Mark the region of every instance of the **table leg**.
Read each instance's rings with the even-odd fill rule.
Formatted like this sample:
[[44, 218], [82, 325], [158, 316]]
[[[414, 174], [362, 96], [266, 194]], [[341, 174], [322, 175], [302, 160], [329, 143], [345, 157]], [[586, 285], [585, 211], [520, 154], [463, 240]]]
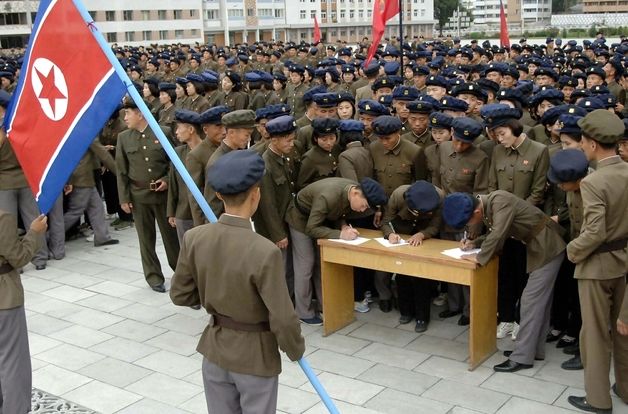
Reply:
[[321, 271], [323, 302], [324, 324], [323, 334], [326, 336], [348, 325], [355, 319], [354, 312], [354, 290], [353, 267], [349, 266], [321, 261]]
[[469, 349], [470, 358], [469, 361], [469, 370], [474, 370], [494, 353], [496, 349], [497, 286], [497, 260], [493, 260], [485, 266], [477, 269], [473, 274], [471, 284], [471, 289]]

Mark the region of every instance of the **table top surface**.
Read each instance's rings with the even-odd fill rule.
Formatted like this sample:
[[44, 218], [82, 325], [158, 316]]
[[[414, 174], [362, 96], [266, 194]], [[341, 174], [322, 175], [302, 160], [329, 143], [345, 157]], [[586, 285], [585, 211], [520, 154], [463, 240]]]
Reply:
[[[349, 251], [362, 252], [394, 257], [409, 260], [422, 260], [439, 263], [444, 265], [461, 268], [472, 269], [476, 269], [480, 266], [475, 263], [465, 260], [452, 258], [441, 253], [442, 251], [459, 247], [459, 242], [447, 240], [433, 239], [427, 239], [419, 246], [413, 246], [407, 245], [395, 247], [386, 247], [382, 245], [374, 239], [383, 237], [382, 231], [359, 228], [360, 237], [372, 239], [359, 245], [352, 245], [329, 240], [330, 239], [318, 239], [318, 243], [321, 247], [339, 249]], [[410, 236], [402, 235], [403, 239], [407, 240]]]

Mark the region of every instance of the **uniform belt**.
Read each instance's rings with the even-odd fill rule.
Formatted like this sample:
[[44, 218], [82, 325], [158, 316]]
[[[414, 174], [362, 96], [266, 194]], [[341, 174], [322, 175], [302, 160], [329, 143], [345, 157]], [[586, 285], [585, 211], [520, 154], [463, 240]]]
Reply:
[[615, 240], [606, 242], [599, 246], [594, 252], [596, 254], [609, 252], [626, 249], [628, 242], [628, 238], [623, 238]]
[[0, 266], [0, 274], [5, 274], [9, 273], [14, 270], [14, 267], [10, 264], [8, 262], [1, 265]]
[[150, 189], [151, 183], [149, 182], [138, 181], [134, 180], [130, 180], [133, 185], [139, 188], [144, 189]]
[[270, 331], [270, 326], [268, 322], [263, 322], [252, 324], [239, 322], [227, 316], [222, 315], [212, 314], [210, 321], [210, 326], [219, 326], [230, 329], [234, 330], [250, 332], [265, 332]]
[[310, 210], [305, 209], [300, 203], [298, 199], [298, 197], [297, 195], [294, 199], [295, 205], [298, 211], [307, 217], [309, 217], [310, 213]]

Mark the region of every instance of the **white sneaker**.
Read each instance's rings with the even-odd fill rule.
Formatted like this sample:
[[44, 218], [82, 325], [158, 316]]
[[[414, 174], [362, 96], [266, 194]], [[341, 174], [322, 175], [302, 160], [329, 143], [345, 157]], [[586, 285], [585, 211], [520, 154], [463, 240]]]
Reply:
[[86, 236], [86, 240], [85, 238], [86, 242], [93, 242], [94, 240], [94, 236], [93, 234], [87, 237]]
[[513, 341], [516, 340], [520, 327], [520, 325], [519, 324], [515, 322], [513, 328], [511, 335], [511, 337]]
[[505, 338], [507, 335], [512, 334], [514, 327], [515, 323], [509, 322], [511, 323], [502, 322], [497, 326], [497, 330], [496, 337], [499, 339]]
[[447, 298], [447, 293], [441, 293], [433, 300], [433, 304], [436, 306], [443, 306], [446, 304], [447, 304], [448, 299]]
[[369, 303], [367, 298], [366, 297], [363, 301], [359, 302], [354, 302], [354, 310], [359, 313], [366, 313], [370, 311]]

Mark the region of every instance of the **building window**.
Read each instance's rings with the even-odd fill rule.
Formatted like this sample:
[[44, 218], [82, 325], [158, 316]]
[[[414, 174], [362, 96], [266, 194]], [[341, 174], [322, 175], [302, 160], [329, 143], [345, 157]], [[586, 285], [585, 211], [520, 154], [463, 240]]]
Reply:
[[213, 20], [218, 19], [218, 10], [206, 10], [206, 16], [207, 20]]
[[115, 11], [106, 11], [105, 14], [105, 20], [108, 21], [115, 21]]
[[161, 20], [166, 20], [167, 17], [166, 16], [167, 11], [165, 10], [158, 10], [158, 19]]
[[418, 10], [415, 9], [413, 12], [414, 17], [418, 17]]
[[150, 20], [150, 11], [148, 10], [143, 10], [141, 11], [142, 17], [142, 19], [146, 21], [146, 20]]
[[300, 19], [305, 19], [306, 17], [306, 10], [300, 10]]
[[175, 30], [175, 38], [178, 39], [182, 39], [184, 36], [184, 30]]
[[336, 37], [337, 36], [337, 32], [338, 31], [335, 30], [331, 31], [331, 35], [332, 37]]
[[303, 39], [305, 39], [307, 34], [308, 33], [302, 32], [300, 34], [300, 38]]
[[425, 9], [421, 9], [421, 17], [424, 17], [426, 15], [426, 11]]
[[123, 13], [123, 20], [125, 21], [129, 21], [133, 20], [133, 11], [131, 10], [124, 10]]
[[273, 10], [271, 9], [258, 9], [258, 16], [261, 17], [273, 17]]
[[108, 42], [111, 43], [116, 43], [117, 41], [117, 33], [107, 33], [106, 36]]
[[97, 11], [89, 11], [89, 13], [91, 17], [92, 20], [97, 20]]
[[335, 10], [332, 10], [331, 13], [331, 19], [335, 21], [337, 18], [337, 14]]
[[275, 18], [281, 18], [285, 17], [283, 15], [283, 9], [275, 9], [274, 14], [275, 12]]
[[228, 10], [228, 17], [244, 17], [244, 11], [241, 9], [232, 9]]
[[350, 10], [350, 14], [349, 15], [350, 19], [353, 19], [354, 17], [354, 10]]
[[174, 19], [177, 20], [182, 19], [182, 10], [174, 10]]
[[345, 18], [345, 10], [341, 10], [340, 13], [340, 18], [343, 19]]
[[128, 42], [133, 42], [135, 39], [135, 32], [125, 32], [125, 41]]
[[340, 37], [344, 38], [345, 36], [346, 38], [346, 30], [340, 30]]
[[164, 40], [168, 39], [168, 31], [166, 30], [163, 30], [159, 31], [159, 38], [160, 40]]
[[195, 18], [196, 16], [196, 14], [197, 10], [195, 9], [190, 9], [189, 11], [189, 15], [191, 18]]
[[247, 8], [247, 17], [254, 17], [255, 15], [255, 10], [252, 8]]
[[192, 37], [197, 37], [199, 34], [199, 29], [191, 29], [191, 33]]
[[327, 14], [326, 11], [321, 11], [321, 19], [324, 20], [327, 18]]
[[311, 10], [310, 13], [310, 18], [313, 19], [316, 17], [316, 10]]
[[358, 14], [359, 18], [359, 19], [363, 19], [364, 17], [364, 12], [363, 10], [359, 10]]
[[143, 39], [144, 41], [148, 41], [152, 40], [152, 31], [143, 31]]

